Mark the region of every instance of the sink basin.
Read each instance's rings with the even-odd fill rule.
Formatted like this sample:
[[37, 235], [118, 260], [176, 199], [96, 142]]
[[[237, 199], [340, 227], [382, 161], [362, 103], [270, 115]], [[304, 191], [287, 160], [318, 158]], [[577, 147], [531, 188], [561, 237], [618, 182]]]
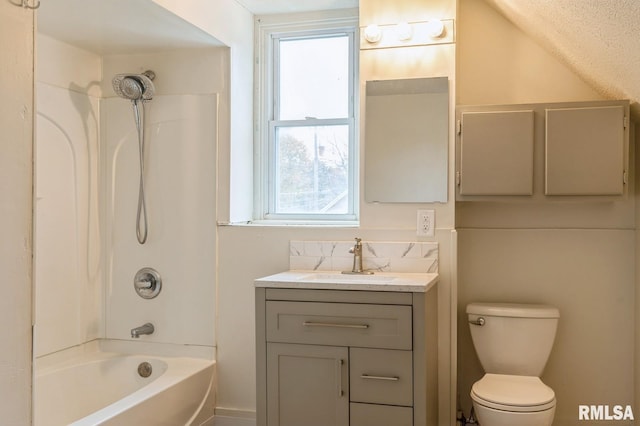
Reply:
[[353, 274], [331, 273], [310, 273], [305, 275], [301, 275], [298, 280], [303, 281], [326, 282], [347, 282], [378, 283], [389, 283], [399, 278], [398, 277], [389, 275], [363, 274]]
[[384, 272], [372, 274], [343, 274], [339, 271], [316, 271], [290, 270], [273, 275], [256, 279], [255, 286], [266, 288], [295, 288], [316, 289], [388, 291], [413, 292], [427, 292], [438, 280], [438, 273], [424, 273]]

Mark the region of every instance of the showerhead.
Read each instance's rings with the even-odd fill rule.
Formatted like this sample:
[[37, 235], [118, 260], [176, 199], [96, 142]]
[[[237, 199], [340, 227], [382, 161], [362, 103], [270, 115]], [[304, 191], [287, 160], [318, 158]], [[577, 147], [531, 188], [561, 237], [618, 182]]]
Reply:
[[120, 97], [134, 101], [140, 100], [145, 101], [151, 100], [154, 94], [155, 90], [152, 79], [155, 75], [153, 72], [148, 71], [142, 74], [119, 74], [114, 77], [112, 81], [113, 88], [116, 94]]

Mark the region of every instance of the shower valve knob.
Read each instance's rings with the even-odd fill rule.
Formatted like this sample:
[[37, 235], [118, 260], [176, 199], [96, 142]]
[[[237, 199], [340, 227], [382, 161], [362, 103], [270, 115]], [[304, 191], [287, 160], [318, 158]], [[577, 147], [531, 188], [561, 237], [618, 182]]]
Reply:
[[139, 296], [145, 299], [151, 299], [156, 297], [160, 292], [162, 285], [162, 280], [158, 272], [152, 268], [143, 268], [136, 273], [134, 280], [134, 289]]

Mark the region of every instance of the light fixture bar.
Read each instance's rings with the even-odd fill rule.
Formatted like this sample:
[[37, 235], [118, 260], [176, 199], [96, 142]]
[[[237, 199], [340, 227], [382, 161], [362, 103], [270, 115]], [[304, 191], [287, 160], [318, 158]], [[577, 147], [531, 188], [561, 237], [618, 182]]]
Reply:
[[371, 25], [360, 28], [360, 50], [404, 47], [419, 46], [454, 43], [454, 20], [435, 20], [405, 23], [382, 25]]

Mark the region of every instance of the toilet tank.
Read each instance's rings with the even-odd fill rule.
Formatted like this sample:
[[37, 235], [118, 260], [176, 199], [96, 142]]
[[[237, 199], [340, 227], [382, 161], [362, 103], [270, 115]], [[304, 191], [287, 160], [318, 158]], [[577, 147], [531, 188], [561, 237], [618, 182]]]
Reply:
[[472, 339], [478, 357], [486, 373], [537, 376], [542, 374], [554, 342], [559, 316], [559, 310], [553, 306], [545, 305], [493, 303], [472, 303], [467, 306], [467, 312]]

